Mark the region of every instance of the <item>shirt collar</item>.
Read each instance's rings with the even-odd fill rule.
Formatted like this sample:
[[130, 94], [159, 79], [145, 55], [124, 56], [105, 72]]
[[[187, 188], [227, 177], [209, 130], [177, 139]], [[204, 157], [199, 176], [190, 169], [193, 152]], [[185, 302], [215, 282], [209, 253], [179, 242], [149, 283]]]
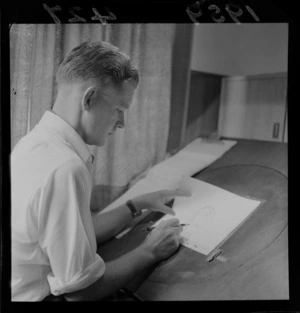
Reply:
[[42, 126], [46, 126], [65, 138], [67, 142], [69, 142], [74, 148], [77, 153], [80, 157], [85, 163], [89, 160], [93, 161], [94, 157], [90, 152], [87, 146], [79, 134], [64, 120], [62, 118], [51, 111], [46, 111], [38, 124]]

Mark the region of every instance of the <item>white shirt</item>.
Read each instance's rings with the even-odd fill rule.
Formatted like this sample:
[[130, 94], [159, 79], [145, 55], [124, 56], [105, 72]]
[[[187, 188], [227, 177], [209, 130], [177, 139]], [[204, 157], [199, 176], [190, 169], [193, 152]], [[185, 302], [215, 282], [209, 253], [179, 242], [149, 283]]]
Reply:
[[12, 244], [12, 301], [40, 301], [50, 294], [57, 295], [74, 291], [88, 287], [102, 276], [105, 270], [105, 264], [101, 257], [96, 253], [97, 245], [90, 209], [90, 198], [92, 187], [91, 177], [88, 167], [92, 157], [85, 143], [76, 131], [60, 117], [48, 111], [30, 133], [21, 139], [14, 149], [11, 156], [11, 186], [12, 210], [11, 214]]

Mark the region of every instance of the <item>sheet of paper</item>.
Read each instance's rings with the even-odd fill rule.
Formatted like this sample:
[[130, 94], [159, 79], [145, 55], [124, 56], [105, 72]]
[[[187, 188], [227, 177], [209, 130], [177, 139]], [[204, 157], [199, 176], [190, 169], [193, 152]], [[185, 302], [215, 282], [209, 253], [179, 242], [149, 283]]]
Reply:
[[[242, 197], [215, 186], [193, 178], [186, 177], [181, 180], [181, 189], [190, 191], [192, 197], [177, 197], [174, 202], [173, 208], [176, 213], [176, 217], [179, 218], [180, 222], [190, 224], [183, 227], [182, 235], [183, 239], [183, 245], [201, 253], [207, 255], [211, 252], [227, 239], [254, 211], [261, 203], [261, 201]], [[166, 215], [155, 224], [155, 225], [166, 219], [173, 218], [169, 215]]]
[[222, 140], [211, 142], [205, 141], [204, 139], [198, 138], [189, 144], [177, 153], [171, 157], [156, 165], [150, 169], [147, 175], [148, 176], [170, 177], [175, 176], [180, 177], [184, 175], [189, 176], [193, 175], [204, 168], [208, 166], [212, 163], [232, 147], [236, 144], [236, 141], [226, 140]]

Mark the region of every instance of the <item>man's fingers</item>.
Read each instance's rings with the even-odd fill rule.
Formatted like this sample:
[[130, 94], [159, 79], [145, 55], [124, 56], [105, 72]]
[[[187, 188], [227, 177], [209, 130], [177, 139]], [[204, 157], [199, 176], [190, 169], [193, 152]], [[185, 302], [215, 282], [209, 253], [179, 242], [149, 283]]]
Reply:
[[170, 207], [169, 209], [169, 207], [162, 204], [156, 204], [155, 209], [155, 211], [158, 211], [163, 213], [173, 215], [174, 217], [175, 213]]
[[192, 193], [190, 191], [181, 189], [177, 189], [175, 190], [177, 195], [180, 196], [188, 196], [188, 197], [192, 195]]
[[175, 218], [169, 218], [171, 219], [161, 221], [159, 224], [159, 225], [170, 226], [175, 226], [179, 228], [179, 219]]
[[191, 196], [191, 192], [186, 190], [178, 189], [174, 190], [170, 190], [166, 191], [166, 196], [172, 198], [174, 198], [176, 196], [187, 196], [187, 197]]
[[173, 230], [175, 234], [181, 235], [179, 234], [181, 233], [183, 229], [181, 225], [180, 224], [176, 224], [174, 225], [170, 225], [170, 228], [171, 226]]

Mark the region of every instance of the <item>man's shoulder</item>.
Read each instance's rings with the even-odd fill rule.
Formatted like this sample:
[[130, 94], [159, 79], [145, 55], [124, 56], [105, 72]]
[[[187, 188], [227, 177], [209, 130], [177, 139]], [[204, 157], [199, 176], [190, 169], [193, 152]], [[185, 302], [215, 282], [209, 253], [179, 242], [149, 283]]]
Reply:
[[85, 165], [80, 158], [68, 158], [57, 164], [57, 166], [53, 170], [60, 175], [69, 176], [85, 176], [89, 172], [88, 171]]
[[75, 174], [85, 171], [85, 165], [80, 157], [68, 143], [54, 137], [44, 137], [33, 132], [22, 138], [11, 154], [12, 171], [16, 173], [17, 176], [24, 175], [31, 175], [35, 177], [39, 180], [41, 180], [55, 171], [65, 172], [69, 171]]
[[35, 128], [28, 134], [21, 139], [15, 147], [12, 152], [12, 158], [14, 159], [30, 157], [31, 158], [37, 158], [42, 157], [47, 159], [56, 160], [60, 163], [61, 161], [71, 159], [80, 159], [79, 155], [75, 151], [73, 147], [65, 140], [62, 137], [51, 134], [49, 134], [40, 128]]

